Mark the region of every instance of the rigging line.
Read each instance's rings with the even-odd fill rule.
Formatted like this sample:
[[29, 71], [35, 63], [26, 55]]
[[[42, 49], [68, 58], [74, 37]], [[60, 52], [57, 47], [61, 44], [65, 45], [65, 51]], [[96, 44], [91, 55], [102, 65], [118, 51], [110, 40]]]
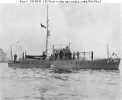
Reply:
[[19, 43], [19, 41], [15, 43], [14, 42], [13, 46], [18, 43]]
[[19, 41], [23, 39], [24, 35], [23, 37], [19, 39]]
[[[18, 41], [20, 42], [25, 36], [24, 34]], [[29, 39], [32, 40], [33, 36]]]
[[[42, 36], [41, 37], [43, 38], [42, 36], [44, 36], [44, 33], [43, 32], [41, 32], [42, 33]], [[38, 43], [37, 47], [39, 47], [40, 41]], [[35, 48], [37, 54], [38, 48]], [[41, 39], [38, 39], [41, 40]], [[41, 28], [42, 29], [42, 28]]]
[[14, 44], [14, 45], [18, 43], [22, 40], [24, 36], [23, 36], [18, 40], [19, 41]]

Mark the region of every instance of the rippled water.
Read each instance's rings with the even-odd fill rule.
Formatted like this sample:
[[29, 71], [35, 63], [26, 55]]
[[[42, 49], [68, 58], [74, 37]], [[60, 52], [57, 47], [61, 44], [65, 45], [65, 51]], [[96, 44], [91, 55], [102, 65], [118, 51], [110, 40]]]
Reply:
[[16, 68], [16, 69], [8, 67], [8, 65], [4, 63], [1, 63], [0, 66], [0, 100], [122, 100], [122, 95], [121, 97], [122, 92], [121, 85], [122, 80], [121, 75], [121, 71], [119, 70], [111, 70], [113, 71], [107, 70], [85, 70], [66, 72], [54, 72], [53, 70], [45, 69], [46, 70], [33, 68], [24, 69]]

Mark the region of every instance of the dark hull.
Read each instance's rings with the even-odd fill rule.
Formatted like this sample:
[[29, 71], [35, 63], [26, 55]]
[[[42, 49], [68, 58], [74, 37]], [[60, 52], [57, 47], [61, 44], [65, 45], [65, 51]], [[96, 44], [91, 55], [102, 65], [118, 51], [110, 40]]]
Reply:
[[95, 70], [106, 69], [104, 70], [112, 69], [110, 70], [118, 69], [119, 68], [120, 60], [122, 59], [110, 59], [112, 60], [106, 59], [101, 59], [103, 60], [99, 60], [85, 61], [55, 61], [51, 66], [51, 68], [58, 69], [91, 69]]
[[19, 62], [12, 62], [8, 63], [9, 68], [10, 67], [23, 68], [45, 68], [60, 69], [91, 69], [96, 70], [105, 69], [105, 70], [109, 69], [114, 70], [112, 69], [117, 69], [119, 68], [120, 60], [122, 59], [117, 58], [119, 59], [109, 59], [111, 60], [107, 59], [97, 60], [81, 61], [75, 61], [71, 60], [67, 61], [63, 61], [61, 60], [57, 61], [41, 60], [27, 60]]
[[50, 68], [50, 66], [52, 63], [52, 61], [42, 60], [22, 60], [24, 61], [16, 62], [9, 62], [8, 65], [10, 67], [23, 68]]

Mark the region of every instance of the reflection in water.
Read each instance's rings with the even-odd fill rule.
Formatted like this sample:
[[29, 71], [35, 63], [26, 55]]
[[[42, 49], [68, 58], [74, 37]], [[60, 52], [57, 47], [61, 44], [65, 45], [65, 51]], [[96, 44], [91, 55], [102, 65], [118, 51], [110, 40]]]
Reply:
[[1, 96], [1, 100], [49, 100], [121, 100], [121, 77], [120, 70], [78, 70], [56, 71], [47, 69], [27, 68], [11, 68], [6, 64], [0, 64], [0, 82], [1, 82], [0, 86]]

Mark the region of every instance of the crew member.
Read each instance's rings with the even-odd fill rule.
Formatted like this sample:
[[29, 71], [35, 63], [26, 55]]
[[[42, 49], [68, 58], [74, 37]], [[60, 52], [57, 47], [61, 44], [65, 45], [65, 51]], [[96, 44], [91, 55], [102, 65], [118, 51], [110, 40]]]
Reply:
[[75, 60], [75, 55], [76, 55], [74, 51], [73, 53], [73, 60]]
[[58, 51], [56, 51], [55, 56], [55, 60], [59, 59], [58, 58]]
[[22, 59], [24, 59], [24, 51], [22, 54]]
[[65, 50], [63, 48], [63, 60], [65, 60]]
[[70, 50], [69, 52], [69, 60], [73, 59], [72, 58], [72, 54]]
[[53, 56], [52, 53], [49, 59], [49, 60], [53, 60]]
[[17, 60], [17, 56], [15, 52], [14, 59], [15, 62]]
[[63, 60], [63, 51], [61, 49], [60, 53], [61, 57], [61, 60]]
[[43, 60], [45, 60], [46, 56], [45, 52], [43, 50]]
[[67, 60], [67, 51], [65, 49], [65, 60]]
[[59, 51], [59, 59], [61, 60], [62, 53], [63, 52]]
[[79, 56], [80, 54], [77, 50], [77, 60], [79, 60]]

